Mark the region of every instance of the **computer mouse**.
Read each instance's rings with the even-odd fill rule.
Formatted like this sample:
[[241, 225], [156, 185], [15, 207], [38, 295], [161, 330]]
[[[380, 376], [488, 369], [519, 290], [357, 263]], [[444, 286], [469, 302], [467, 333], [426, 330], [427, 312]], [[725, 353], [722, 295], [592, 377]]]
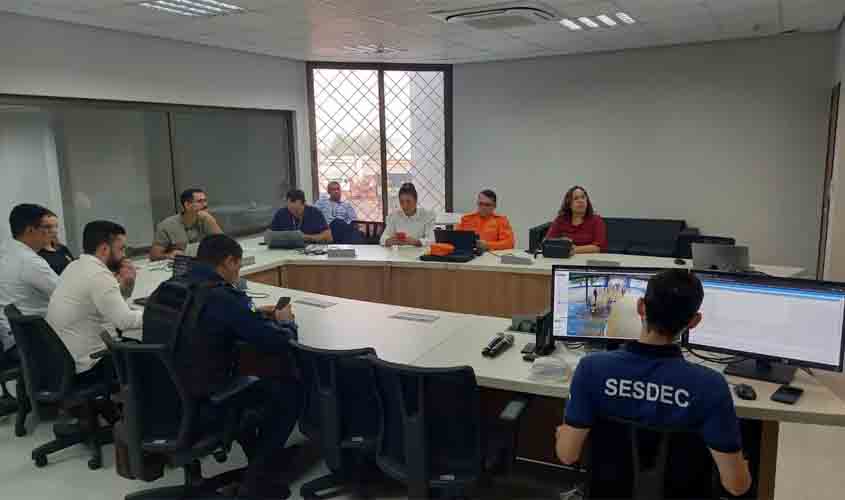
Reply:
[[737, 396], [741, 399], [746, 400], [754, 400], [757, 398], [756, 391], [750, 385], [746, 384], [739, 384], [734, 387], [734, 391]]
[[674, 263], [677, 265], [686, 265], [686, 263], [684, 259], [678, 258], [674, 260]]

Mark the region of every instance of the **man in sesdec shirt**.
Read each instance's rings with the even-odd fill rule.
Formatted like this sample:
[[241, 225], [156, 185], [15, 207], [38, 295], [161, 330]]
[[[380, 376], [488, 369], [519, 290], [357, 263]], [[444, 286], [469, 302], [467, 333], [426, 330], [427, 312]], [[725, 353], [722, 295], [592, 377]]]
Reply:
[[645, 297], [638, 300], [638, 312], [644, 323], [639, 340], [620, 350], [589, 355], [579, 362], [571, 383], [571, 396], [566, 407], [565, 422], [556, 431], [556, 450], [558, 458], [565, 464], [572, 464], [578, 461], [590, 429], [598, 418], [613, 417], [636, 421], [653, 427], [674, 429], [683, 428], [693, 430], [701, 436], [717, 466], [723, 487], [733, 495], [741, 495], [751, 487], [751, 479], [748, 464], [743, 455], [739, 427], [729, 386], [721, 374], [711, 369], [687, 362], [674, 340], [700, 323], [703, 317], [698, 311], [703, 299], [703, 288], [697, 277], [688, 270], [667, 270], [649, 279]]

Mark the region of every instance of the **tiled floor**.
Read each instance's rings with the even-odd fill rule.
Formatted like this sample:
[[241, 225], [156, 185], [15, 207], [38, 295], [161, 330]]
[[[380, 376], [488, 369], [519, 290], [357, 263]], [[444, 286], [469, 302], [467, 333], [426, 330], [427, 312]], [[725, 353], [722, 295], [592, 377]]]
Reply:
[[[183, 478], [179, 470], [169, 470], [165, 477], [154, 483], [146, 483], [122, 479], [114, 472], [113, 447], [104, 448], [104, 467], [100, 471], [87, 470], [87, 450], [81, 445], [51, 456], [47, 467], [38, 470], [31, 462], [30, 453], [33, 448], [51, 439], [51, 426], [43, 423], [31, 434], [23, 438], [14, 437], [13, 426], [7, 417], [0, 420], [0, 499], [120, 500], [126, 493], [153, 487], [179, 484]], [[781, 427], [781, 432], [776, 489], [776, 500], [840, 500], [845, 489], [845, 476], [843, 466], [845, 462], [845, 428], [839, 428], [786, 424]], [[204, 472], [209, 475], [246, 464], [237, 446], [228, 463], [222, 466], [211, 459], [204, 463]], [[294, 499], [299, 498], [299, 485], [327, 472], [322, 464], [307, 466], [307, 472], [292, 487]], [[401, 491], [386, 496], [401, 498]], [[294, 436], [291, 441], [302, 441], [302, 436]]]

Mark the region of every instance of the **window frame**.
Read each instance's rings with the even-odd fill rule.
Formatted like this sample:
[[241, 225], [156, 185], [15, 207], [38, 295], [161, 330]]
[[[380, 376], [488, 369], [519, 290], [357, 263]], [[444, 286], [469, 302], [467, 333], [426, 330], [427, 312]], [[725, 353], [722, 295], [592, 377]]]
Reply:
[[[175, 188], [175, 179], [173, 143], [173, 137], [171, 125], [171, 113], [182, 112], [209, 112], [222, 111], [267, 114], [287, 121], [289, 152], [290, 186], [298, 186], [300, 181], [296, 133], [297, 113], [296, 109], [275, 109], [206, 105], [198, 105], [141, 101], [133, 101], [38, 95], [9, 94], [0, 93], [0, 105], [36, 106], [58, 108], [74, 108], [85, 107], [107, 109], [153, 111], [165, 113], [168, 125], [170, 167], [173, 183], [173, 213], [178, 213], [180, 209], [179, 194]], [[132, 248], [132, 255], [144, 255], [149, 251], [150, 245]], [[253, 230], [227, 233], [234, 237], [256, 234]]]
[[444, 143], [445, 205], [447, 212], [453, 212], [453, 66], [436, 64], [351, 62], [335, 62], [307, 61], [306, 66], [306, 78], [309, 124], [312, 187], [312, 199], [316, 201], [320, 197], [318, 154], [314, 84], [314, 69], [365, 70], [376, 71], [378, 76], [380, 153], [381, 183], [383, 221], [388, 217], [389, 207], [387, 183], [387, 148], [384, 73], [388, 71], [439, 71], [443, 73], [444, 96]]

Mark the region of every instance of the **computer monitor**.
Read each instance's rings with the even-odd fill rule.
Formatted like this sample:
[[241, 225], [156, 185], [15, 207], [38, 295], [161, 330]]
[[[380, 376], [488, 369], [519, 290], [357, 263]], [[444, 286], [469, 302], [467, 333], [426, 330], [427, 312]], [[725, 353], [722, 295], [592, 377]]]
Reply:
[[700, 325], [684, 336], [683, 341], [688, 347], [744, 357], [749, 359], [726, 366], [725, 374], [786, 384], [792, 380], [796, 367], [816, 368], [842, 372], [845, 348], [843, 330], [845, 323], [845, 285], [808, 280], [732, 274], [698, 273], [704, 289], [704, 298], [701, 310], [703, 319]]
[[693, 267], [698, 270], [714, 270], [728, 272], [742, 272], [751, 270], [749, 248], [746, 246], [741, 246], [721, 244], [701, 243], [695, 242], [691, 244], [693, 259]]
[[554, 266], [552, 284], [552, 327], [554, 339], [567, 342], [580, 341], [595, 343], [615, 344], [638, 339], [641, 332], [641, 319], [637, 312], [637, 300], [645, 295], [648, 279], [660, 270], [651, 268]]

